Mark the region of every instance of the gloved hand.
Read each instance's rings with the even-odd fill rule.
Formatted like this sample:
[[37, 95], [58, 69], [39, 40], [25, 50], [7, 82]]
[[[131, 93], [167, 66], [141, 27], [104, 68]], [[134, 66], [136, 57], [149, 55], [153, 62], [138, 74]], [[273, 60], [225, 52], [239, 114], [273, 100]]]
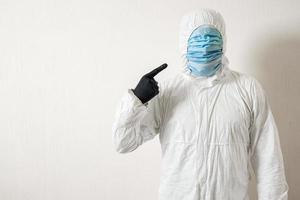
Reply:
[[156, 75], [167, 67], [167, 65], [166, 63], [160, 66], [148, 73], [144, 75], [143, 76], [140, 80], [135, 89], [132, 89], [133, 93], [140, 99], [143, 104], [149, 101], [150, 100], [159, 93], [159, 90], [158, 83], [154, 78]]

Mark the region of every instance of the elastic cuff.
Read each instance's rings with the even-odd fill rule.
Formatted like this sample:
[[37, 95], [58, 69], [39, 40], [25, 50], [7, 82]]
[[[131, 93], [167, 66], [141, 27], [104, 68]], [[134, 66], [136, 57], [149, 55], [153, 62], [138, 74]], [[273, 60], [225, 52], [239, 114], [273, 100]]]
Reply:
[[147, 102], [143, 104], [141, 100], [136, 96], [131, 88], [127, 90], [129, 91], [128, 92], [134, 100], [134, 103], [138, 105], [146, 106], [147, 108], [148, 103], [149, 102]]

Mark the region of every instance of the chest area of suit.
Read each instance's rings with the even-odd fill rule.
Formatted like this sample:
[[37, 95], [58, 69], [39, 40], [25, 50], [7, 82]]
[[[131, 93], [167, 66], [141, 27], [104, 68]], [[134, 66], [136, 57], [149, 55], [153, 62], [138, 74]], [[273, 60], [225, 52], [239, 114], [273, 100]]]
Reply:
[[247, 102], [245, 102], [238, 90], [233, 87], [220, 85], [212, 88], [200, 90], [196, 87], [190, 87], [173, 92], [168, 99], [168, 103], [164, 117], [164, 121], [160, 138], [162, 142], [168, 143], [171, 142], [178, 142], [195, 143], [201, 136], [204, 142], [209, 143], [228, 144], [234, 142], [249, 142], [249, 136], [248, 131], [250, 123], [250, 112], [248, 108]]

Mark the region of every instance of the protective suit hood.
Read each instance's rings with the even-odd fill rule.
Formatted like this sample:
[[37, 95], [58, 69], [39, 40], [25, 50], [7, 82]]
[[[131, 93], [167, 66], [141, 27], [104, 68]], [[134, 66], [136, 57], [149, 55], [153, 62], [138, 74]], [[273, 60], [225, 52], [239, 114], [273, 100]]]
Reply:
[[[183, 62], [181, 70], [186, 76], [187, 78], [194, 79], [201, 81], [205, 84], [209, 86], [213, 85], [226, 75], [229, 68], [228, 67], [229, 62], [226, 56], [225, 57], [227, 38], [226, 40], [225, 24], [224, 20], [221, 14], [214, 10], [208, 8], [204, 8], [199, 10], [193, 11], [183, 16], [180, 25], [179, 42], [179, 46], [182, 58], [182, 62]], [[186, 57], [188, 40], [193, 31], [201, 25], [209, 25], [217, 29], [221, 33], [223, 40], [223, 50], [222, 63], [223, 65], [218, 72], [214, 75], [210, 77], [197, 77], [191, 74], [187, 66], [187, 61]]]

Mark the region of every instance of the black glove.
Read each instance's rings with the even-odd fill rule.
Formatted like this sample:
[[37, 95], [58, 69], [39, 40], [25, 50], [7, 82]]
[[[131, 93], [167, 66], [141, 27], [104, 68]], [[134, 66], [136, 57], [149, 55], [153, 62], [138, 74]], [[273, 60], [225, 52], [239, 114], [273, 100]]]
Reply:
[[167, 67], [167, 65], [166, 63], [160, 66], [148, 73], [143, 76], [140, 80], [135, 89], [132, 89], [133, 93], [140, 99], [143, 104], [147, 102], [159, 93], [159, 90], [158, 83], [154, 78], [156, 75]]

